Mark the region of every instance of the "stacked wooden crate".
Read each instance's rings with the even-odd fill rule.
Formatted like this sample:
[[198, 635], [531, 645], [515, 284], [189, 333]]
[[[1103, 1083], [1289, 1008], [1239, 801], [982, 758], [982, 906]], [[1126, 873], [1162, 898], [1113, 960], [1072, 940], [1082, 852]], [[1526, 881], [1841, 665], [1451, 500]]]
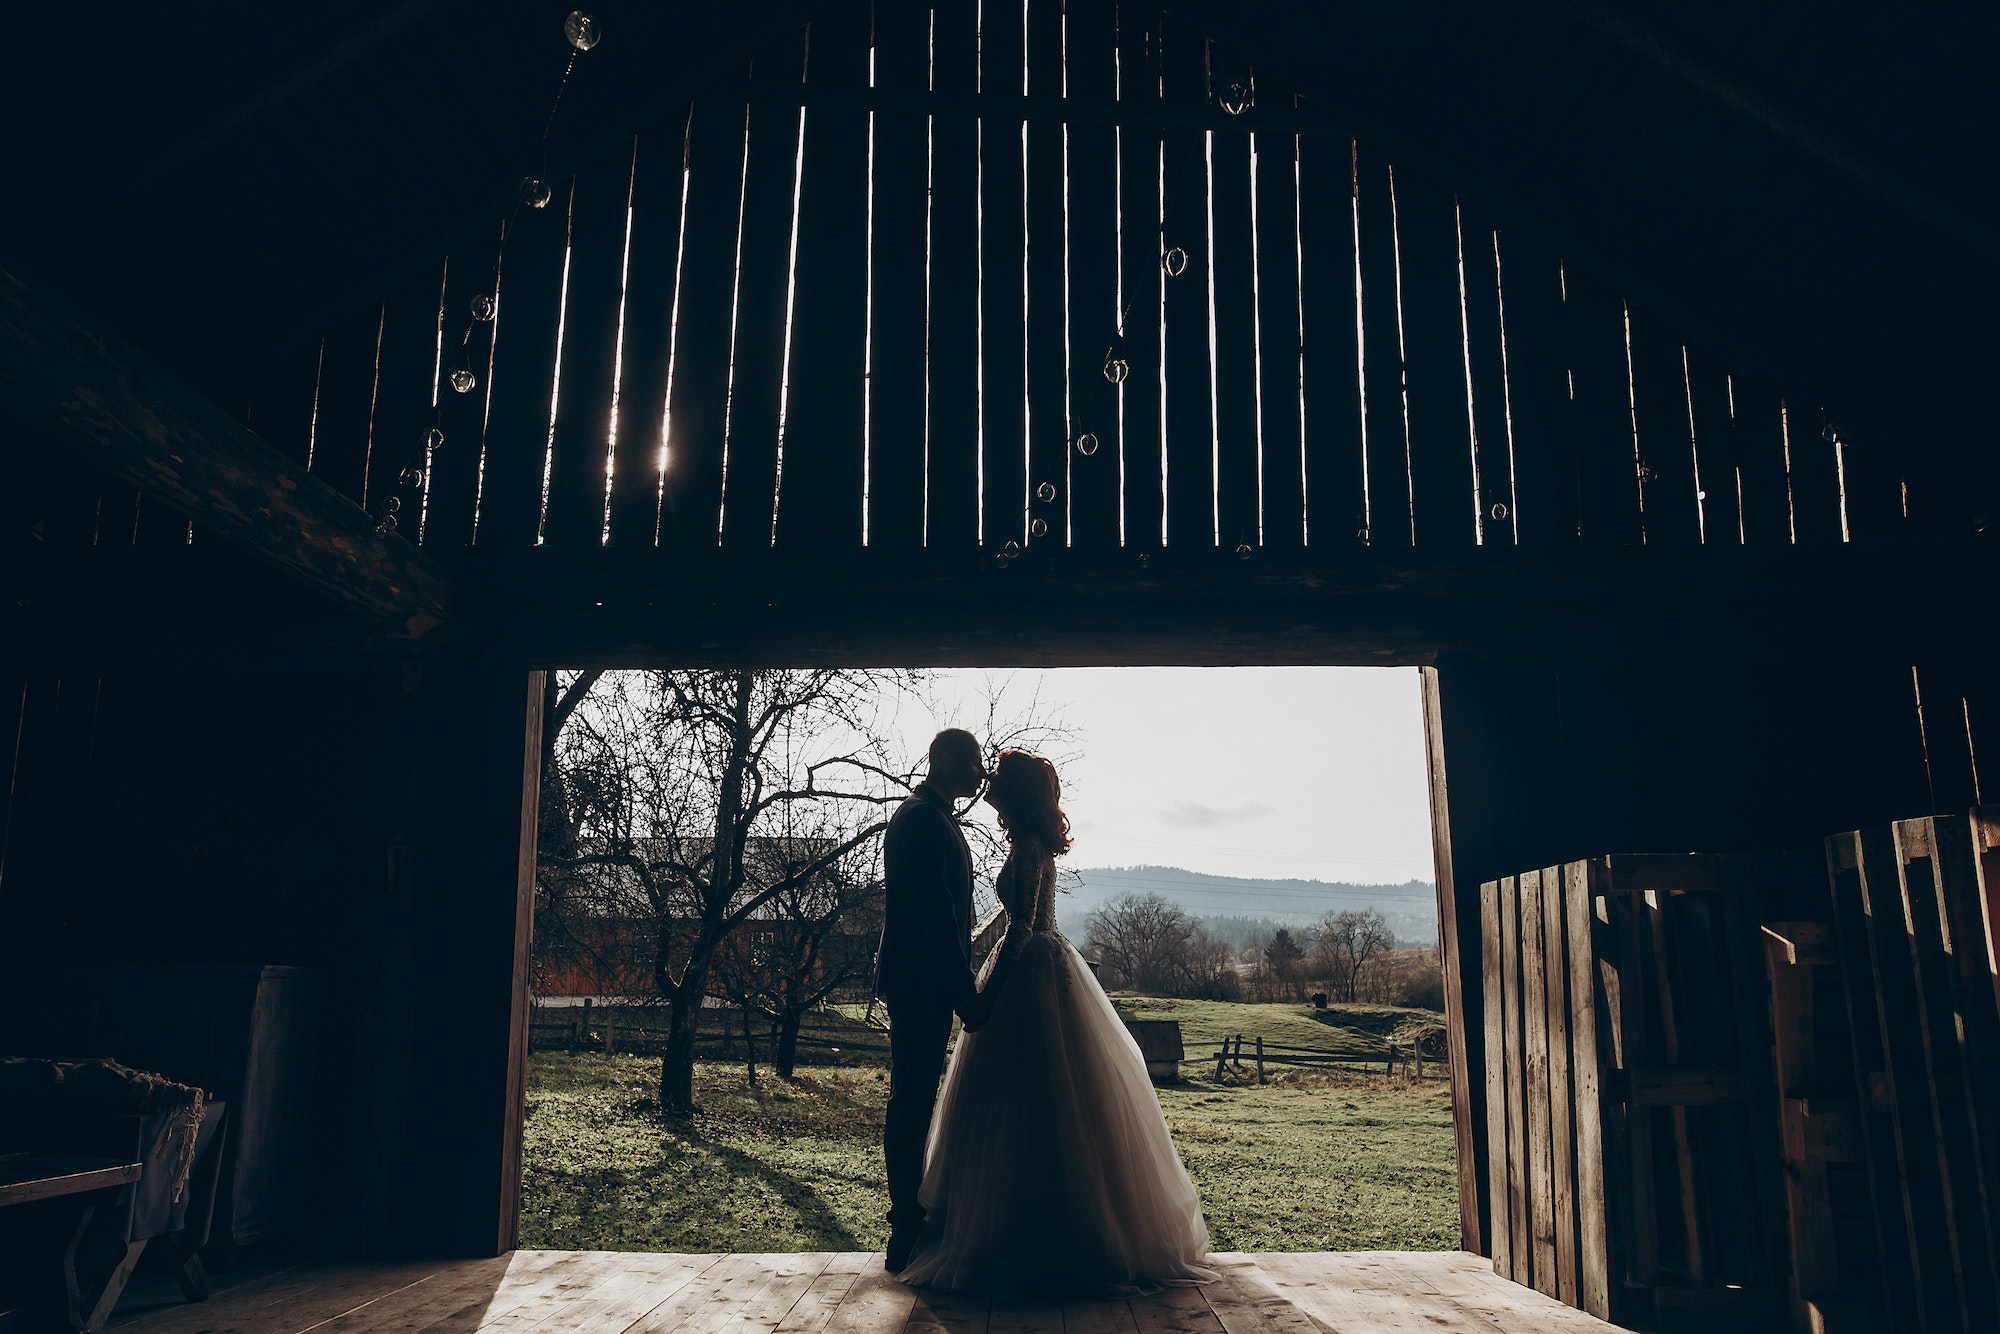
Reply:
[[1763, 970], [1756, 947], [1761, 887], [1769, 861], [1704, 855], [1612, 856], [1536, 870], [1482, 885], [1486, 1094], [1492, 1249], [1497, 1271], [1598, 1316], [1630, 1324], [1700, 1322], [1769, 1329], [1781, 1320], [1785, 1273], [1779, 1155]]

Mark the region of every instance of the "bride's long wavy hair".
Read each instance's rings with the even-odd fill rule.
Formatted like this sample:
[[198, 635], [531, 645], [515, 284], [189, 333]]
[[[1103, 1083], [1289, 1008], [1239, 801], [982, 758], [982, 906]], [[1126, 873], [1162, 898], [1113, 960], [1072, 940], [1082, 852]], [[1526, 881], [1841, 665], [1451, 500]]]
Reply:
[[1046, 759], [1023, 750], [1009, 749], [999, 755], [989, 786], [989, 799], [1003, 828], [1011, 834], [1033, 833], [1059, 857], [1071, 847], [1070, 824], [1060, 805], [1060, 782], [1054, 765]]

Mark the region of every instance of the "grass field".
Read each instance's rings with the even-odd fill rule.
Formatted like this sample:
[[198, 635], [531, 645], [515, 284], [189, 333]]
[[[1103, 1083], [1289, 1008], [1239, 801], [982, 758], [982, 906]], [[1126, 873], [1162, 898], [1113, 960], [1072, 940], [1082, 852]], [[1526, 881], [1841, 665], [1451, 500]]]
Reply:
[[[696, 1069], [696, 1114], [662, 1120], [653, 1101], [659, 1062], [649, 1057], [536, 1052], [531, 1061], [525, 1148], [523, 1246], [573, 1249], [770, 1251], [876, 1249], [886, 1241], [879, 1135], [888, 1082], [881, 1063], [815, 1066], [788, 1083], [764, 1071], [753, 1094], [741, 1063], [704, 1062]], [[1201, 1194], [1215, 1250], [1444, 1249], [1457, 1244], [1457, 1210], [1448, 1088], [1441, 1079], [1413, 1086], [1374, 1075], [1299, 1070], [1276, 1073], [1267, 1083], [1190, 1068], [1191, 1079], [1158, 1091], [1178, 1148]], [[1327, 1023], [1308, 1007], [1138, 1000], [1127, 1005], [1134, 1017], [1179, 1019], [1190, 1048], [1239, 1033], [1300, 1047], [1328, 1042]], [[1338, 1025], [1387, 1032], [1412, 1014], [1385, 1006], [1332, 1014]]]

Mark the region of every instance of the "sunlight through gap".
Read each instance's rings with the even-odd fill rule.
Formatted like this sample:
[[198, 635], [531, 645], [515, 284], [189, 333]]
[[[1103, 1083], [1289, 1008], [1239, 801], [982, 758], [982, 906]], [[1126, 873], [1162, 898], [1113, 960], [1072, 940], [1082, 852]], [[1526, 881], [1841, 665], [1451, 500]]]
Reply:
[[1478, 433], [1474, 401], [1462, 204], [1454, 195], [1454, 213], [1458, 290], [1461, 321], [1461, 353], [1465, 390], [1465, 407], [1468, 430], [1468, 446], [1471, 469], [1472, 503], [1476, 545], [1483, 546], [1485, 534]]
[[729, 359], [726, 380], [717, 530], [717, 546], [723, 545], [726, 528], [727, 487], [733, 429], [733, 413], [740, 328], [740, 302], [750, 151], [751, 107], [746, 103], [744, 113], [743, 157], [739, 190], [739, 206], [733, 269], [730, 326]]
[[616, 469], [627, 303], [629, 291], [629, 264], [633, 226], [638, 145], [640, 140], [634, 136], [629, 175], [625, 231], [621, 258], [620, 291], [614, 344], [613, 375], [608, 421], [603, 514], [599, 545], [608, 545], [610, 536], [613, 487]]
[[[799, 228], [802, 193], [803, 163], [805, 151], [804, 135], [807, 109], [801, 105], [797, 126], [790, 236], [788, 252], [785, 319], [781, 357], [781, 375], [770, 532], [770, 544], [776, 546], [789, 418], [789, 396], [792, 368]], [[807, 26], [807, 62], [809, 66], [810, 30]]]
[[684, 267], [685, 245], [691, 178], [691, 132], [694, 106], [691, 102], [684, 130], [683, 153], [683, 184], [674, 269], [674, 291], [670, 309], [665, 393], [656, 466], [656, 506], [653, 546], [658, 547], [662, 542], [666, 476], [670, 461], [672, 411]]
[[566, 238], [560, 289], [554, 363], [551, 385], [547, 440], [541, 478], [540, 501], [535, 546], [545, 544], [551, 485], [556, 425], [559, 405], [562, 364], [565, 340], [567, 305], [573, 248], [573, 223], [575, 182], [572, 178], [566, 217]]

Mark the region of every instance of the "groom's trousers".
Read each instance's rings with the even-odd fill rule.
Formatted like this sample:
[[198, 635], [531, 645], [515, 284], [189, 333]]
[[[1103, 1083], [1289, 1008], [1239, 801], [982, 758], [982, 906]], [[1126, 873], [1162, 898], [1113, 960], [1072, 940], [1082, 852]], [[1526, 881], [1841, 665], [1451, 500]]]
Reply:
[[924, 1153], [951, 1031], [953, 1011], [948, 1002], [915, 997], [889, 1002], [891, 1070], [884, 1136], [885, 1167], [890, 1200], [888, 1220], [893, 1231], [915, 1231], [925, 1219], [918, 1197], [924, 1169]]

